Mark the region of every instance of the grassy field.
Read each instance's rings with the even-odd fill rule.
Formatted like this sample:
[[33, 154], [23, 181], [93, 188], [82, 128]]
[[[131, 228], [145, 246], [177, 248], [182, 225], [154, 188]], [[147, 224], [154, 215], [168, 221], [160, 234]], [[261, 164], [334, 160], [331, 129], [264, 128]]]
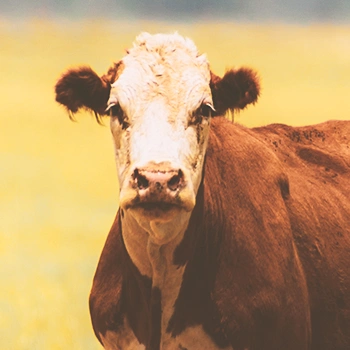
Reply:
[[89, 114], [78, 115], [78, 123], [71, 123], [63, 109], [54, 102], [53, 86], [62, 71], [74, 65], [89, 64], [102, 75], [112, 62], [120, 59], [137, 34], [142, 30], [171, 32], [176, 30], [194, 39], [201, 51], [207, 52], [213, 71], [221, 75], [226, 67], [247, 65], [257, 69], [262, 79], [262, 95], [258, 104], [237, 116], [237, 121], [250, 127], [275, 122], [299, 125], [315, 123], [331, 119], [350, 119], [350, 27], [325, 26], [317, 25], [301, 27], [270, 24], [199, 23], [190, 25], [140, 22], [61, 22], [35, 21], [15, 23], [2, 19], [0, 23], [0, 97], [0, 275], [2, 280], [0, 290], [0, 349], [14, 350], [101, 349], [91, 329], [87, 300], [93, 275], [101, 250], [118, 205], [118, 187], [111, 139], [108, 127], [99, 127]]

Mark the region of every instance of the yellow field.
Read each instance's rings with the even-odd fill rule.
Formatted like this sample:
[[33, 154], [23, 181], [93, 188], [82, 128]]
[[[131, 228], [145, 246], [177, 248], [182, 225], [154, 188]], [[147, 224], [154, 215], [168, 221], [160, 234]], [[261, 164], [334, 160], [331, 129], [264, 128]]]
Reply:
[[201, 51], [206, 52], [216, 73], [222, 74], [226, 67], [246, 65], [254, 67], [260, 72], [263, 88], [260, 103], [237, 116], [237, 121], [250, 126], [276, 122], [298, 125], [320, 122], [329, 119], [350, 119], [350, 27], [320, 26], [295, 26], [222, 23], [184, 25], [141, 22], [44, 22], [12, 23], [3, 19], [0, 23], [0, 127], [0, 274], [1, 278], [0, 299], [0, 349], [75, 349], [101, 349], [91, 329], [87, 300], [93, 275], [106, 235], [114, 217], [118, 203], [118, 191], [111, 138], [107, 127], [99, 127], [87, 113], [78, 116], [78, 123], [71, 123], [64, 110], [54, 103], [53, 85], [62, 71], [68, 67], [88, 63], [102, 75], [112, 62], [118, 60], [140, 31], [165, 32], [177, 31], [194, 39]]

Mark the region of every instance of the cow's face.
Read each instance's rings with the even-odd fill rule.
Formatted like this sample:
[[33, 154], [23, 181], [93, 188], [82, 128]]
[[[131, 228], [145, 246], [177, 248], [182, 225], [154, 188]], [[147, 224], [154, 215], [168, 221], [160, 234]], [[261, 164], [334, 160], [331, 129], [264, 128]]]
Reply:
[[196, 193], [199, 187], [208, 138], [210, 121], [213, 105], [210, 83], [210, 69], [205, 56], [199, 56], [193, 44], [178, 36], [172, 36], [143, 34], [138, 40], [135, 46], [122, 61], [119, 78], [112, 84], [108, 105], [111, 117], [110, 121], [115, 147], [120, 186], [120, 207], [148, 220], [169, 221], [182, 211], [191, 211], [195, 204]]
[[[120, 187], [120, 206], [124, 214], [130, 214], [148, 232], [153, 231], [155, 242], [164, 243], [172, 239], [178, 232], [168, 227], [184, 226], [196, 202], [196, 196], [202, 177], [203, 166], [208, 140], [211, 117], [223, 113], [228, 109], [244, 108], [248, 103], [255, 102], [258, 95], [259, 88], [255, 74], [250, 69], [230, 70], [222, 79], [212, 74], [205, 56], [199, 55], [193, 42], [178, 35], [152, 35], [145, 33], [138, 37], [134, 46], [123, 59], [104, 76], [100, 78], [88, 68], [70, 71], [63, 76], [56, 86], [57, 101], [67, 106], [73, 113], [81, 107], [87, 107], [100, 114], [109, 114], [111, 130], [114, 140]], [[164, 231], [155, 227], [167, 227]]]

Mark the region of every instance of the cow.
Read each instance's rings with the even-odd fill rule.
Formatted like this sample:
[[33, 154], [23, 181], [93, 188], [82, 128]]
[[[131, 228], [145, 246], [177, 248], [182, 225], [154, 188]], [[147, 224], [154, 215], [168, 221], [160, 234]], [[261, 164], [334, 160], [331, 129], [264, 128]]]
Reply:
[[155, 34], [141, 33], [132, 48], [100, 78], [90, 67], [83, 66], [66, 71], [55, 84], [56, 100], [65, 107], [71, 118], [81, 107], [92, 111], [98, 119], [109, 115], [120, 186], [120, 205], [100, 258], [90, 294], [90, 313], [95, 334], [105, 349], [161, 350], [341, 350], [350, 349], [350, 121], [330, 121], [311, 126], [293, 127], [280, 124], [248, 128], [228, 120], [224, 115], [229, 111], [236, 112], [257, 101], [260, 90], [259, 76], [250, 68], [232, 68], [221, 77], [212, 73], [206, 56], [199, 53], [193, 41], [178, 34]]

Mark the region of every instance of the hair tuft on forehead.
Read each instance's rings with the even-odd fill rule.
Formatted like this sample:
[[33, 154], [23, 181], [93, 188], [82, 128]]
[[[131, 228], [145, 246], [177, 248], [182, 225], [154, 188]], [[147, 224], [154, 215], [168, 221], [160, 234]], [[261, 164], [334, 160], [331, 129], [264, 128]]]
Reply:
[[144, 32], [137, 36], [133, 46], [129, 53], [137, 53], [141, 50], [146, 50], [150, 52], [162, 52], [166, 54], [173, 52], [178, 49], [183, 50], [194, 57], [199, 56], [198, 50], [196, 46], [192, 40], [188, 38], [183, 37], [176, 32], [172, 34], [157, 34], [153, 35], [147, 32]]

